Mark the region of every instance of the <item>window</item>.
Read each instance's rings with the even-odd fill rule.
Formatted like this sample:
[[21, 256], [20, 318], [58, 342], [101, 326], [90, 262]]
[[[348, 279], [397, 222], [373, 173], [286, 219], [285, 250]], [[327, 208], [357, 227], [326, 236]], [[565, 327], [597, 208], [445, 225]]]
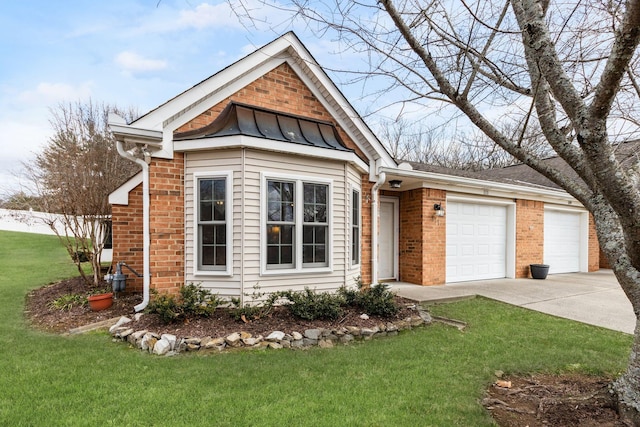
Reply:
[[263, 268], [267, 270], [289, 270], [298, 271], [304, 269], [329, 267], [330, 253], [329, 249], [330, 221], [330, 184], [303, 179], [275, 179], [263, 179], [266, 190], [264, 205], [266, 213], [266, 220], [264, 225], [266, 234], [266, 253]]
[[326, 261], [327, 259], [326, 248], [328, 233], [327, 210], [327, 194], [328, 186], [323, 184], [318, 184], [304, 183], [304, 209], [303, 232], [303, 243], [302, 247], [303, 255], [303, 267], [323, 267], [327, 265]]
[[354, 266], [360, 264], [360, 195], [358, 190], [352, 190], [351, 207], [351, 264]]
[[291, 182], [268, 181], [267, 244], [267, 266], [277, 266], [281, 268], [294, 268], [294, 250], [295, 220], [294, 211], [295, 183]]
[[231, 226], [230, 222], [231, 210], [226, 199], [230, 192], [230, 175], [225, 176], [207, 177], [196, 177], [197, 219], [196, 251], [197, 255], [197, 271], [211, 273], [229, 273], [231, 261], [231, 246], [227, 243], [231, 241]]

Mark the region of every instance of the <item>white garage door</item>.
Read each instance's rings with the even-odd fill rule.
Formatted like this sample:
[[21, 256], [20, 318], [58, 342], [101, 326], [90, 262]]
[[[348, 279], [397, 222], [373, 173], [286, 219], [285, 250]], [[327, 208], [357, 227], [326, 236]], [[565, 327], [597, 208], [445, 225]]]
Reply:
[[446, 212], [446, 282], [452, 282], [500, 278], [506, 277], [506, 236], [507, 210], [506, 206], [500, 206], [448, 201]]
[[549, 274], [576, 272], [580, 271], [580, 242], [581, 214], [573, 212], [549, 210], [545, 210], [544, 217], [544, 263], [550, 265]]

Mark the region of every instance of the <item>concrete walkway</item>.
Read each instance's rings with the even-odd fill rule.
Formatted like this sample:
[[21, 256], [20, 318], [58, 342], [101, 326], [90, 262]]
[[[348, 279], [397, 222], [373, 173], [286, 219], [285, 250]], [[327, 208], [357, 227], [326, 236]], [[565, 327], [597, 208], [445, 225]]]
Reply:
[[630, 303], [621, 289], [610, 269], [591, 273], [577, 273], [549, 275], [546, 280], [523, 279], [502, 279], [455, 283], [438, 286], [421, 286], [403, 283], [393, 283], [392, 288], [398, 295], [421, 302], [442, 302], [467, 296], [478, 295], [526, 308], [557, 316], [627, 333], [634, 334], [635, 317]]

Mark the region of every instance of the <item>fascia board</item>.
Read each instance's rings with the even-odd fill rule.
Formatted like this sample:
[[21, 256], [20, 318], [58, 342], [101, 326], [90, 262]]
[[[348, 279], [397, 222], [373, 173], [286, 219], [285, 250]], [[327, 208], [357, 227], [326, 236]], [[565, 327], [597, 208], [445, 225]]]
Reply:
[[237, 148], [250, 148], [265, 151], [270, 151], [316, 158], [341, 161], [350, 163], [357, 167], [363, 173], [368, 171], [368, 165], [354, 153], [320, 148], [280, 141], [268, 140], [269, 144], [267, 148], [265, 145], [265, 139], [241, 135], [224, 137], [204, 138], [192, 140], [174, 141], [174, 150], [178, 152], [203, 151], [220, 149]]
[[549, 201], [581, 205], [578, 201], [565, 191], [516, 185], [472, 178], [461, 177], [422, 171], [410, 171], [392, 168], [381, 168], [381, 172], [385, 172], [388, 176], [413, 178], [423, 180], [426, 186], [430, 188], [442, 189], [450, 191], [463, 193], [467, 191], [474, 194], [489, 195], [496, 197], [523, 198], [545, 201]]
[[109, 128], [116, 138], [116, 139], [120, 141], [151, 145], [157, 147], [162, 147], [163, 132], [158, 130], [146, 129], [135, 126], [117, 123], [111, 123], [107, 124]]
[[111, 193], [108, 195], [108, 200], [111, 205], [129, 205], [129, 193], [136, 187], [141, 184], [142, 184], [143, 178], [142, 172], [139, 172]]

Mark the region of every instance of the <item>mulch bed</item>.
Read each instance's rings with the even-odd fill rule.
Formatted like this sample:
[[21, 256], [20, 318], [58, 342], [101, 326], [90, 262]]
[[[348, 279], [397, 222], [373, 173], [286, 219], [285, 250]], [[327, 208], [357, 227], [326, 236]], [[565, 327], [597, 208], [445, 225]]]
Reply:
[[[502, 378], [511, 382], [511, 388], [502, 388], [495, 385], [490, 386], [482, 403], [500, 426], [516, 426], [611, 427], [626, 426], [618, 418], [613, 400], [607, 390], [609, 379], [575, 374], [557, 376], [542, 375]], [[302, 332], [306, 329], [319, 328], [331, 329], [342, 326], [371, 327], [390, 321], [405, 318], [416, 312], [409, 308], [413, 301], [397, 298], [402, 309], [394, 319], [371, 318], [365, 321], [359, 317], [361, 313], [355, 310], [346, 310], [343, 317], [335, 321], [305, 321], [292, 317], [287, 309], [276, 308], [266, 317], [247, 323], [235, 320], [226, 309], [218, 308], [215, 316], [205, 319], [198, 319], [166, 325], [156, 315], [146, 314], [131, 326], [137, 330], [145, 329], [160, 333], [169, 333], [181, 337], [222, 337], [234, 332], [246, 331], [255, 336], [267, 334], [276, 330], [288, 333], [295, 331]], [[62, 295], [87, 293], [87, 288], [81, 278], [74, 278], [33, 290], [27, 297], [25, 307], [25, 316], [34, 328], [53, 333], [67, 333], [70, 329], [121, 316], [133, 317], [133, 307], [143, 299], [139, 294], [120, 294], [111, 308], [94, 313], [86, 306], [77, 306], [67, 312], [51, 308], [49, 303]]]

